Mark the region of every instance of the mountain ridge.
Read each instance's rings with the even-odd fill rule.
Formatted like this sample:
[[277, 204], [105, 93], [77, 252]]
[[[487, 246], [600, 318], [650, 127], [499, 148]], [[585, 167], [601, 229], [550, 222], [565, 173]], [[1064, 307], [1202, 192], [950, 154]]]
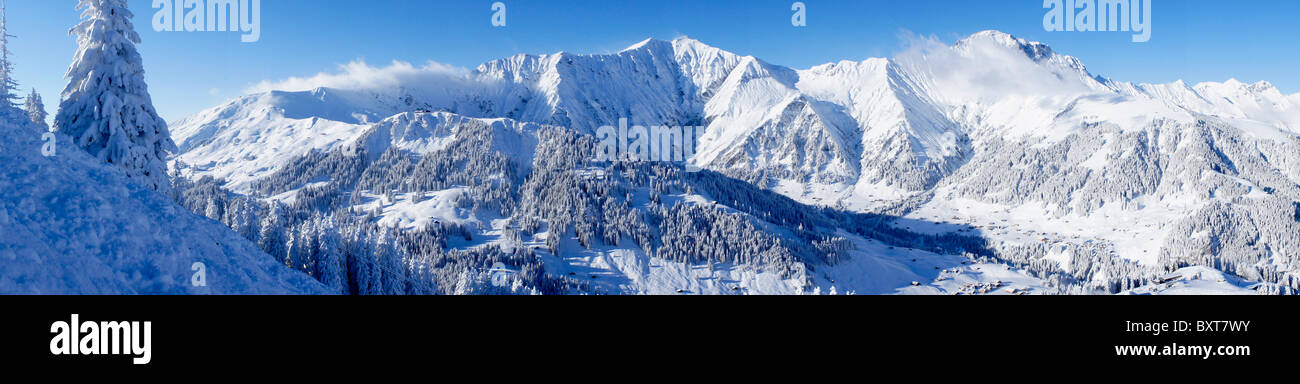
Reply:
[[[364, 125], [404, 111], [424, 109], [453, 112], [472, 117], [505, 117], [528, 122], [572, 127], [586, 133], [624, 118], [641, 125], [709, 125], [695, 165], [739, 172], [759, 165], [770, 174], [831, 172], [806, 178], [861, 185], [862, 169], [872, 176], [866, 182], [887, 184], [904, 195], [925, 189], [960, 165], [972, 151], [969, 142], [983, 136], [1023, 135], [1042, 131], [1037, 126], [1058, 119], [1078, 105], [1078, 96], [1050, 101], [1034, 97], [986, 104], [979, 100], [1001, 96], [965, 95], [933, 83], [937, 68], [921, 68], [906, 57], [829, 63], [801, 71], [772, 65], [753, 57], [737, 55], [684, 36], [671, 40], [647, 39], [612, 55], [577, 55], [563, 52], [549, 55], [523, 54], [484, 63], [468, 76], [485, 85], [444, 100], [422, 100], [419, 90], [400, 89], [383, 91], [315, 89], [309, 92], [278, 92], [246, 96], [237, 100], [255, 100], [260, 107], [234, 101], [177, 122], [174, 136], [187, 153], [217, 129], [213, 123], [197, 127], [194, 122], [222, 115], [257, 115], [240, 109], [276, 109], [297, 113], [283, 116], [291, 120], [312, 117], [353, 125]], [[1172, 108], [1165, 116], [1191, 121], [1191, 117], [1176, 111], [1212, 111], [1211, 116], [1232, 112], [1234, 118], [1249, 118], [1272, 112], [1224, 107], [1202, 93], [1233, 88], [1232, 83], [1202, 83], [1184, 90], [1192, 95], [1179, 96], [1153, 89], [1169, 86], [1100, 81], [1076, 58], [1055, 53], [1049, 46], [992, 30], [979, 32], [948, 47], [959, 55], [990, 49], [982, 44], [1010, 49], [1034, 63], [1050, 67], [1045, 76], [1071, 75], [1080, 96], [1101, 90], [1136, 99], [1156, 101]], [[782, 117], [810, 122], [827, 136], [825, 140], [813, 138], [811, 146], [828, 146], [832, 153], [810, 168], [799, 165], [800, 159], [785, 159], [784, 163], [750, 157], [753, 151], [734, 146], [764, 124], [789, 125]], [[1293, 97], [1274, 92], [1271, 106], [1287, 109], [1268, 121], [1271, 125], [1300, 126], [1300, 108], [1291, 108]], [[795, 103], [818, 106], [794, 114], [784, 113]], [[768, 144], [811, 139], [784, 136], [765, 140]], [[1254, 88], [1267, 93], [1272, 88], [1262, 81]], [[238, 122], [223, 120], [228, 129], [240, 129]], [[765, 176], [735, 174], [751, 181]], [[862, 151], [866, 148], [885, 148], [873, 154]], [[635, 79], [653, 76], [654, 82]], [[1001, 111], [1020, 109], [1010, 115]]]
[[[421, 112], [449, 119], [506, 119], [516, 123], [568, 128], [582, 136], [624, 117], [640, 125], [698, 125], [706, 127], [692, 164], [813, 205], [847, 211], [896, 215], [899, 224], [925, 219], [937, 234], [955, 230], [953, 224], [971, 224], [1003, 260], [1044, 273], [1064, 273], [1095, 288], [1118, 293], [1161, 270], [1208, 264], [1243, 278], [1295, 286], [1290, 268], [1300, 249], [1281, 234], [1296, 224], [1270, 212], [1300, 202], [1300, 104], [1267, 83], [1136, 84], [1115, 81], [1090, 73], [1081, 60], [1055, 52], [1050, 46], [987, 30], [950, 45], [929, 45], [886, 59], [835, 62], [796, 70], [720, 50], [691, 39], [646, 40], [611, 55], [519, 55], [486, 63], [467, 75], [468, 81], [381, 90], [316, 90], [308, 92], [251, 95], [185, 120], [173, 131], [187, 151], [177, 158], [196, 167], [194, 176], [210, 175], [225, 179], [237, 193], [277, 170], [274, 165], [315, 152], [328, 152], [356, 139], [385, 119]], [[1268, 239], [1270, 248], [1262, 250], [1241, 232]], [[1224, 224], [1253, 216], [1269, 224]], [[274, 144], [268, 150], [246, 144], [255, 138]], [[330, 103], [345, 100], [342, 110]], [[912, 231], [918, 224], [900, 224]]]

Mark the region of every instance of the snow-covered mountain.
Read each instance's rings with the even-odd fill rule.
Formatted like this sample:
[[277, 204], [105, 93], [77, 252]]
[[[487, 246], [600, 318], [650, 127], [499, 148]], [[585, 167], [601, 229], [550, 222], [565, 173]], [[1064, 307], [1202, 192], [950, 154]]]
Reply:
[[[964, 136], [914, 87], [916, 81], [885, 60], [839, 64], [798, 71], [735, 55], [687, 38], [672, 41], [648, 40], [613, 55], [522, 55], [483, 64], [462, 81], [416, 89], [276, 91], [244, 97], [172, 124], [175, 139], [183, 151], [180, 159], [239, 185], [262, 176], [284, 156], [302, 155], [306, 150], [327, 148], [360, 133], [370, 123], [399, 112], [419, 110], [448, 111], [471, 117], [503, 117], [520, 121], [569, 127], [582, 132], [593, 132], [602, 125], [616, 125], [621, 117], [645, 126], [708, 125], [694, 162], [753, 180], [761, 178], [851, 186], [860, 181], [865, 167], [872, 185], [885, 183], [903, 188], [921, 189], [956, 167], [970, 149]], [[252, 148], [269, 153], [254, 154], [239, 151]], [[856, 84], [850, 89], [834, 89], [841, 84]], [[885, 148], [864, 153], [863, 148]]]
[[[894, 58], [834, 63], [801, 70], [772, 65], [754, 57], [733, 54], [688, 38], [644, 41], [617, 53], [601, 55], [522, 55], [483, 64], [475, 70], [440, 81], [379, 89], [318, 89], [300, 92], [274, 91], [240, 98], [173, 124], [174, 137], [190, 177], [215, 176], [236, 193], [289, 202], [303, 187], [328, 185], [391, 222], [471, 222], [443, 202], [398, 203], [383, 194], [452, 196], [455, 188], [469, 188], [483, 209], [467, 213], [485, 233], [502, 232], [512, 223], [547, 217], [522, 217], [517, 204], [529, 205], [526, 187], [540, 161], [551, 171], [566, 169], [548, 161], [559, 130], [583, 137], [624, 117], [640, 125], [706, 126], [693, 164], [810, 205], [863, 214], [884, 214], [891, 229], [816, 232], [854, 246], [850, 258], [828, 263], [798, 259], [817, 271], [776, 292], [831, 287], [834, 281], [857, 281], [861, 292], [889, 291], [852, 275], [854, 260], [896, 261], [901, 247], [880, 239], [879, 231], [968, 236], [986, 241], [987, 258], [1063, 292], [1132, 291], [1188, 266], [1205, 265], [1249, 281], [1268, 282], [1255, 288], [1286, 293], [1300, 286], [1293, 269], [1300, 255], [1300, 94], [1286, 96], [1267, 83], [1135, 84], [1115, 81], [1090, 73], [1079, 59], [1054, 52], [1049, 46], [986, 30], [951, 45], [925, 43]], [[647, 209], [640, 193], [673, 196], [681, 202], [715, 201], [776, 232], [801, 229], [699, 191], [699, 182], [677, 181], [682, 191], [641, 185], [636, 177], [613, 184], [637, 193], [618, 199], [636, 209]], [[473, 161], [491, 171], [435, 182], [408, 173], [432, 157], [449, 166]], [[602, 265], [618, 270], [610, 255], [627, 255], [639, 265], [663, 259], [652, 252], [604, 251], [584, 240], [583, 252], [599, 254]], [[942, 286], [946, 278], [913, 269], [900, 274]], [[582, 178], [609, 177], [570, 162]], [[642, 283], [614, 284], [625, 291], [653, 291]], [[462, 158], [448, 147], [492, 156]], [[549, 265], [575, 265], [572, 253]], [[756, 273], [763, 268], [740, 262], [738, 269]], [[654, 218], [645, 223], [653, 233], [663, 233]], [[872, 281], [892, 280], [873, 273]]]
[[[325, 287], [308, 276], [285, 267], [220, 223], [189, 213], [166, 197], [133, 182], [121, 169], [103, 163], [70, 144], [72, 139], [59, 133], [56, 137], [57, 149], [50, 158], [42, 155], [42, 132], [33, 127], [0, 120], [0, 159], [6, 166], [0, 176], [0, 294], [325, 294]], [[205, 276], [205, 286], [195, 286], [191, 279], [200, 272]], [[202, 271], [192, 268], [202, 262]]]

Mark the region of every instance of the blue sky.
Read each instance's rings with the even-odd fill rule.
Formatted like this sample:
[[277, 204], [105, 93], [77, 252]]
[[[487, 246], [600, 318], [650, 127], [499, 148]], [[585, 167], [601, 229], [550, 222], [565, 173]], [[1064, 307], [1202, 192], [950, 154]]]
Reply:
[[[491, 0], [262, 0], [261, 41], [241, 44], [238, 32], [154, 32], [152, 0], [129, 0], [143, 43], [140, 47], [155, 105], [167, 120], [180, 118], [240, 95], [257, 82], [336, 71], [339, 65], [360, 59], [378, 67], [399, 59], [419, 65], [431, 60], [469, 69], [485, 61], [521, 53], [611, 53], [649, 37], [668, 39], [685, 35], [729, 51], [755, 56], [774, 63], [802, 69], [827, 62], [891, 56], [905, 47], [907, 36], [934, 36], [948, 43], [987, 28], [1050, 44], [1056, 51], [1078, 57], [1096, 74], [1134, 82], [1222, 81], [1232, 77], [1247, 82], [1269, 80], [1286, 93], [1300, 92], [1300, 22], [1300, 0], [1154, 0], [1152, 40], [1144, 44], [1131, 43], [1131, 33], [1046, 32], [1041, 24], [1045, 11], [1040, 0], [893, 1], [889, 0], [806, 0], [808, 27], [791, 27], [791, 0], [502, 0], [507, 6], [507, 27], [491, 27]], [[52, 115], [66, 81], [62, 78], [76, 47], [66, 30], [80, 20], [71, 0], [9, 0], [9, 28], [17, 78], [24, 90], [37, 87]]]

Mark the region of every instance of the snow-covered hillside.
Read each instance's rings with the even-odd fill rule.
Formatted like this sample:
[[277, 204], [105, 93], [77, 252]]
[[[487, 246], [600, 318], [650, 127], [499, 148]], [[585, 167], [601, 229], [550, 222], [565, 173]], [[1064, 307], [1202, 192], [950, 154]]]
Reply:
[[[0, 172], [0, 267], [0, 293], [9, 294], [314, 294], [326, 292], [323, 286], [305, 274], [286, 268], [220, 223], [192, 214], [162, 195], [131, 182], [118, 168], [106, 165], [70, 144], [68, 136], [57, 135], [58, 148], [53, 157], [42, 156], [42, 133], [37, 128], [0, 121], [0, 162], [6, 165]], [[203, 263], [206, 286], [193, 286], [194, 263]]]
[[[952, 292], [984, 287], [1019, 270], [1042, 292], [1125, 292], [1160, 281], [1168, 273], [1192, 266], [1208, 266], [1262, 292], [1294, 292], [1300, 285], [1294, 268], [1300, 259], [1300, 95], [1284, 95], [1268, 83], [1138, 84], [1118, 82], [1090, 73], [1080, 60], [1001, 32], [985, 30], [951, 45], [924, 42], [894, 58], [827, 64], [799, 71], [721, 50], [687, 38], [644, 41], [612, 55], [521, 55], [399, 86], [278, 91], [249, 95], [178, 122], [171, 127], [189, 178], [217, 177], [225, 188], [265, 201], [302, 205], [302, 195], [332, 211], [345, 206], [372, 213], [384, 225], [419, 226], [432, 222], [472, 225], [478, 237], [460, 248], [544, 243], [548, 250], [571, 249], [554, 255], [538, 254], [552, 275], [579, 265], [600, 266], [622, 278], [582, 281], [583, 286], [621, 292], [710, 291], [680, 278], [708, 257], [689, 256], [670, 266], [652, 245], [665, 235], [652, 209], [717, 205], [729, 208], [778, 237], [823, 236], [849, 246], [844, 258], [825, 263], [825, 250], [793, 259], [808, 270], [793, 283], [760, 283], [764, 263], [735, 264], [750, 286], [777, 287], [762, 292], [809, 291], [834, 285], [859, 292]], [[801, 228], [701, 191], [689, 177], [643, 183], [636, 177], [610, 178], [621, 166], [552, 162], [557, 128], [580, 146], [597, 127], [616, 124], [621, 117], [642, 125], [705, 125], [693, 165], [831, 212], [875, 215], [886, 227], [849, 228], [837, 217], [825, 228]], [[654, 239], [632, 249], [581, 240], [581, 224], [560, 235], [544, 229], [551, 224], [609, 223], [610, 217], [561, 217], [549, 209], [528, 208], [540, 167], [579, 178], [571, 187], [629, 208]], [[901, 244], [872, 243], [890, 231], [980, 239], [984, 244], [967, 255], [918, 269]], [[1003, 269], [1000, 275], [954, 288], [953, 268], [972, 268], [978, 260]], [[542, 229], [513, 243], [500, 240], [522, 223]], [[651, 289], [657, 269], [679, 278]], [[748, 204], [777, 204], [766, 197]]]

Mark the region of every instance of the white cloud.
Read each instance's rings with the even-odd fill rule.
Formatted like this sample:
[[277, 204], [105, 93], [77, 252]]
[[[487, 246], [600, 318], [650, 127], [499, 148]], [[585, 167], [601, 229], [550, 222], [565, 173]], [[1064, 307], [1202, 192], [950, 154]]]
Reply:
[[1078, 77], [1065, 72], [1054, 65], [1035, 62], [1021, 50], [995, 38], [983, 37], [974, 37], [965, 41], [966, 46], [949, 45], [934, 36], [922, 36], [903, 32], [904, 50], [894, 57], [897, 63], [917, 73], [923, 73], [948, 96], [963, 101], [983, 100], [987, 102], [993, 102], [1017, 96], [1026, 97], [1037, 95], [1079, 95], [1092, 92]]
[[294, 92], [311, 90], [322, 87], [340, 89], [376, 89], [391, 88], [416, 84], [426, 84], [431, 82], [444, 83], [448, 81], [461, 82], [467, 79], [469, 71], [465, 69], [430, 61], [418, 68], [410, 63], [396, 60], [386, 67], [373, 67], [361, 59], [339, 66], [338, 71], [333, 73], [322, 72], [309, 77], [293, 77], [276, 81], [262, 81], [245, 89], [245, 93], [261, 93], [273, 90]]

